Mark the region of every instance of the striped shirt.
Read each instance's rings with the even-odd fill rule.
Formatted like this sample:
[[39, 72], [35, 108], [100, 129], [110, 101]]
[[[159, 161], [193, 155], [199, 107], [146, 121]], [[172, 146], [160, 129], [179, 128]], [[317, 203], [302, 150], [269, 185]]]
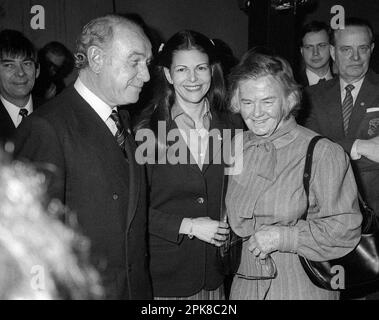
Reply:
[[[230, 177], [226, 199], [229, 218], [232, 229], [241, 236], [252, 235], [261, 225], [274, 225], [280, 228], [280, 241], [279, 250], [271, 254], [277, 266], [278, 274], [277, 278], [272, 280], [246, 280], [234, 277], [230, 298], [235, 299], [338, 299], [338, 292], [327, 291], [313, 285], [302, 268], [298, 255], [317, 261], [335, 259], [348, 253], [356, 246], [360, 238], [360, 226], [362, 217], [358, 207], [357, 189], [349, 160], [341, 147], [326, 139], [320, 140], [316, 146], [314, 152], [310, 185], [310, 203], [307, 221], [300, 219], [307, 207], [307, 199], [303, 186], [303, 175], [306, 151], [311, 138], [316, 135], [314, 132], [295, 124], [294, 128], [285, 135], [273, 141], [276, 151], [276, 162], [274, 176], [269, 179], [253, 173], [255, 166], [265, 160], [256, 148], [248, 148], [244, 154], [244, 168], [240, 175]], [[245, 242], [240, 266], [238, 272], [245, 275], [257, 275], [257, 261], [248, 249], [248, 242]], [[252, 189], [259, 190], [259, 195], [253, 207], [251, 203]], [[256, 189], [256, 184], [260, 184], [260, 188]], [[257, 158], [259, 153], [261, 158]]]

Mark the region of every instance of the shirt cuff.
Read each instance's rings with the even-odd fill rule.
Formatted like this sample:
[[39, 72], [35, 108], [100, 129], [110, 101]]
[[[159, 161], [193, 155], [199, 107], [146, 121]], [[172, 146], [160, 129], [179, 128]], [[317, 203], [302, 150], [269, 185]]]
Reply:
[[279, 230], [279, 245], [278, 250], [281, 252], [289, 252], [296, 253], [297, 248], [298, 244], [298, 228], [296, 227], [280, 227]]
[[357, 150], [357, 146], [358, 140], [355, 140], [352, 146], [350, 154], [352, 160], [357, 160], [361, 158], [361, 156], [358, 152]]
[[187, 218], [183, 218], [179, 231], [179, 234], [185, 234], [187, 235], [191, 233], [192, 229], [192, 223], [191, 219]]

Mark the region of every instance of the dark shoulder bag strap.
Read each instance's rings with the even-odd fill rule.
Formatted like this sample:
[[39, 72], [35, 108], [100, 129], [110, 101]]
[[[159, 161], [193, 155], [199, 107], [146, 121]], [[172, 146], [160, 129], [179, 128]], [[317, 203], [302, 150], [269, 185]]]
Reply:
[[309, 187], [311, 176], [312, 168], [312, 164], [313, 152], [316, 144], [319, 140], [323, 138], [323, 136], [316, 136], [311, 139], [311, 140], [308, 147], [306, 155], [306, 159], [303, 176], [303, 182], [304, 188], [307, 198], [307, 208], [304, 213], [302, 217], [303, 220], [306, 220], [309, 206]]

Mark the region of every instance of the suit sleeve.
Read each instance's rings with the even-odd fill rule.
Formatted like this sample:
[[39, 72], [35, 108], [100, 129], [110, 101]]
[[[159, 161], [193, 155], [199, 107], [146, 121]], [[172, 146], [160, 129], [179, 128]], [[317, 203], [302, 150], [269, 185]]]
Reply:
[[[357, 189], [349, 160], [340, 147], [334, 144], [330, 144], [319, 153], [318, 161], [313, 164], [313, 168], [312, 179], [310, 185], [310, 194], [309, 199], [310, 203], [307, 220], [299, 220], [294, 226], [288, 227], [283, 227], [280, 232], [281, 244], [280, 251], [291, 252], [295, 252], [311, 260], [318, 261], [324, 261], [338, 258], [345, 255], [351, 251], [359, 242], [361, 233], [360, 229], [362, 218], [358, 205], [357, 194]], [[320, 147], [316, 146], [315, 152]]]
[[[160, 210], [153, 208], [150, 204], [148, 212], [148, 225], [149, 233], [153, 235], [164, 239], [174, 243], [180, 243], [185, 235], [179, 234], [179, 230], [183, 219], [183, 217], [170, 214], [164, 212]], [[147, 165], [147, 177], [149, 189], [148, 192], [150, 192], [150, 186], [152, 182], [152, 176], [153, 166]]]
[[37, 169], [43, 172], [47, 178], [47, 191], [50, 198], [56, 198], [64, 202], [64, 187], [65, 183], [64, 179], [65, 173], [65, 162], [60, 140], [58, 138], [57, 133], [52, 124], [45, 119], [34, 116], [30, 116], [29, 118], [25, 119], [16, 131], [15, 142], [15, 149], [14, 154], [15, 158], [24, 161], [29, 161], [33, 163]]
[[179, 234], [179, 230], [183, 219], [183, 217], [165, 213], [159, 210], [153, 208], [149, 208], [149, 233], [174, 243], [180, 243], [185, 235]]

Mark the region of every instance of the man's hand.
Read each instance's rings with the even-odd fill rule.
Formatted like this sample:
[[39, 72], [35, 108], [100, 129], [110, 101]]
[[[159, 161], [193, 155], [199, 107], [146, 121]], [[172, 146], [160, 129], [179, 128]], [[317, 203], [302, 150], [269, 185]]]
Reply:
[[367, 158], [372, 161], [377, 162], [379, 163], [379, 136], [366, 140], [362, 140], [358, 139], [357, 142], [357, 150], [358, 154]]
[[265, 259], [269, 253], [276, 251], [278, 249], [280, 237], [279, 228], [274, 226], [261, 226], [258, 230], [249, 240], [249, 250], [256, 256], [262, 259]]

